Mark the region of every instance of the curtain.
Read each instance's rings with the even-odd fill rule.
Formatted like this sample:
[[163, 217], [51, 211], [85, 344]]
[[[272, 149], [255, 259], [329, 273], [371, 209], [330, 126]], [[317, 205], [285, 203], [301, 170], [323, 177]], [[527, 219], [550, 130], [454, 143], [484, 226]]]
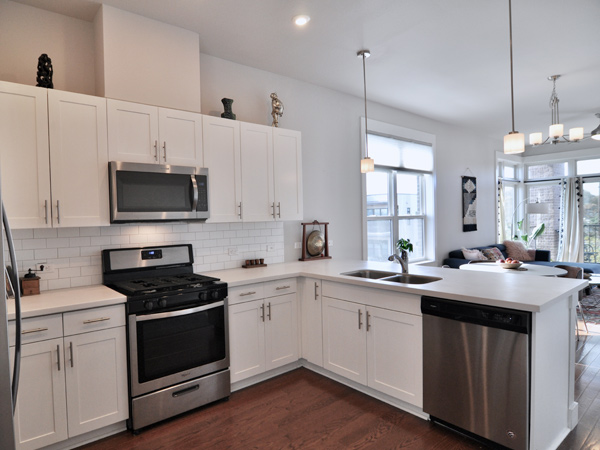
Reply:
[[574, 177], [561, 180], [562, 188], [562, 193], [560, 225], [560, 238], [557, 259], [558, 261], [573, 262], [583, 262], [583, 239], [582, 182], [581, 177]]
[[498, 242], [501, 243], [507, 240], [505, 227], [506, 221], [505, 201], [504, 194], [504, 190], [502, 180], [498, 180]]

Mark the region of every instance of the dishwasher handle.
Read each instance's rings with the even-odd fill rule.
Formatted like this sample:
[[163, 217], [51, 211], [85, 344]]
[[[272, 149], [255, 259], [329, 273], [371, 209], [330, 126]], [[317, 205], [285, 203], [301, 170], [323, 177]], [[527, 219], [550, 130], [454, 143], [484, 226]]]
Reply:
[[512, 331], [525, 334], [530, 334], [531, 326], [531, 312], [495, 307], [480, 304], [463, 302], [426, 296], [421, 296], [421, 311], [423, 315], [431, 315], [457, 321]]

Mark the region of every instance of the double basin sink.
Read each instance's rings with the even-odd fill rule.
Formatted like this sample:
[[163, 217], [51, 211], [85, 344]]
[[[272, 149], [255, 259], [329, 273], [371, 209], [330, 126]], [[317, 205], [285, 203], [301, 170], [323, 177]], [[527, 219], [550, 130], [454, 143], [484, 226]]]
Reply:
[[343, 275], [357, 277], [367, 279], [384, 281], [402, 284], [425, 284], [441, 280], [443, 279], [439, 277], [409, 274], [401, 274], [393, 272], [380, 271], [376, 270], [367, 270], [360, 270], [342, 273], [340, 274]]

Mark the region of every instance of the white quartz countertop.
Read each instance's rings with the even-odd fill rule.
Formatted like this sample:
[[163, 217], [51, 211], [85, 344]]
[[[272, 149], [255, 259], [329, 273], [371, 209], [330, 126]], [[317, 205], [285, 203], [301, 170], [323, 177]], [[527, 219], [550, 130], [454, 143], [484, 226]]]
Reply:
[[[126, 302], [126, 296], [102, 285], [91, 286], [44, 291], [38, 295], [25, 296], [21, 298], [22, 317], [24, 318], [66, 312], [75, 310], [92, 308], [117, 304]], [[7, 308], [8, 320], [14, 320], [15, 316], [15, 308], [14, 299], [7, 300]]]
[[587, 285], [587, 281], [554, 277], [532, 276], [525, 277], [509, 273], [502, 274], [465, 271], [461, 270], [420, 265], [410, 265], [410, 274], [428, 275], [442, 278], [442, 280], [420, 285], [408, 285], [341, 275], [340, 273], [364, 269], [381, 270], [401, 273], [401, 266], [396, 263], [343, 260], [330, 260], [310, 261], [275, 264], [265, 267], [231, 269], [207, 272], [207, 275], [214, 276], [226, 282], [232, 287], [251, 283], [275, 280], [287, 277], [304, 276], [393, 291], [422, 295], [427, 295], [449, 299], [534, 312], [538, 312], [547, 307], [564, 295], [575, 294]]

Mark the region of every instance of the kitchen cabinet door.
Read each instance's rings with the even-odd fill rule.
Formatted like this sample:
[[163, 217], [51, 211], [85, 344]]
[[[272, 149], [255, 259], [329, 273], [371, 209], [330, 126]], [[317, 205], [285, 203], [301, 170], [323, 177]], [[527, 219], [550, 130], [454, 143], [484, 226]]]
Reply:
[[365, 322], [366, 318], [365, 307], [361, 304], [325, 297], [323, 301], [323, 367], [335, 373], [362, 384], [367, 384], [367, 376]]
[[297, 301], [295, 292], [289, 294], [268, 298], [264, 300], [265, 306], [265, 334], [266, 356], [266, 370], [273, 369], [298, 360], [298, 346]]
[[322, 367], [323, 365], [323, 337], [322, 322], [321, 280], [310, 278], [303, 278], [301, 288], [302, 333], [302, 357], [309, 362]]
[[69, 438], [124, 420], [128, 418], [127, 369], [125, 327], [117, 327], [108, 329], [65, 337], [65, 349], [68, 421]]
[[107, 104], [108, 132], [108, 148], [110, 161], [120, 161], [146, 163], [159, 163], [159, 147], [158, 107], [116, 100], [108, 99]]
[[264, 303], [262, 299], [229, 306], [230, 361], [231, 383], [265, 372], [265, 316]]
[[109, 208], [107, 129], [106, 99], [97, 97], [61, 91], [48, 90], [50, 153], [52, 180], [51, 186], [52, 198], [52, 223], [54, 227], [108, 226], [110, 223]]
[[271, 221], [275, 220], [274, 209], [273, 146], [273, 136], [272, 127], [246, 123], [241, 123], [241, 156], [242, 178], [242, 218], [244, 222]]
[[368, 386], [372, 388], [422, 408], [422, 317], [390, 310], [372, 307], [367, 307], [367, 348]]
[[202, 140], [202, 115], [197, 113], [176, 110], [164, 108], [158, 108], [159, 120], [159, 163], [164, 164], [198, 167], [203, 167]]
[[[62, 337], [23, 345], [21, 355], [21, 368], [17, 403], [14, 420], [16, 448], [22, 450], [37, 449], [67, 439], [67, 420], [66, 397], [64, 377], [63, 341]], [[11, 347], [11, 362], [14, 357], [14, 347]]]
[[50, 164], [48, 154], [48, 128], [47, 89], [0, 81], [0, 134], [2, 141], [0, 148], [0, 164], [3, 202], [12, 228], [42, 228], [51, 226], [50, 215]]
[[303, 215], [302, 168], [301, 133], [296, 131], [273, 128], [274, 193], [275, 197], [276, 218], [279, 220], [303, 220]]
[[203, 116], [203, 138], [204, 166], [209, 169], [209, 192], [210, 218], [206, 222], [237, 222], [241, 221], [242, 196], [241, 181], [240, 125], [237, 121], [210, 116]]

